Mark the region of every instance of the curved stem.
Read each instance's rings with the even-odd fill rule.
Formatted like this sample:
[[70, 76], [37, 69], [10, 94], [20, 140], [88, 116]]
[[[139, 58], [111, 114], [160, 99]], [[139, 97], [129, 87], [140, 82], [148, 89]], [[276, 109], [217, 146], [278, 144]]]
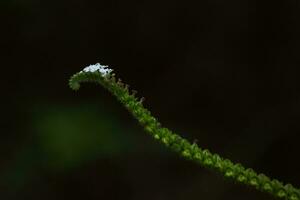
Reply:
[[246, 168], [239, 164], [235, 164], [229, 160], [221, 157], [217, 154], [213, 154], [208, 150], [199, 148], [197, 144], [193, 144], [166, 128], [161, 126], [161, 125], [142, 104], [143, 98], [141, 99], [136, 98], [134, 93], [130, 92], [127, 85], [123, 84], [120, 79], [116, 82], [115, 74], [107, 74], [104, 76], [100, 71], [90, 72], [83, 72], [81, 71], [71, 77], [69, 84], [72, 89], [79, 90], [81, 82], [94, 82], [100, 84], [114, 95], [128, 110], [139, 122], [149, 134], [161, 143], [186, 159], [194, 161], [204, 167], [212, 169], [220, 173], [225, 177], [239, 183], [247, 185], [261, 191], [266, 192], [278, 198], [290, 200], [300, 200], [300, 190], [294, 187], [290, 184], [284, 184], [275, 179], [271, 179], [263, 174], [259, 174], [250, 168]]

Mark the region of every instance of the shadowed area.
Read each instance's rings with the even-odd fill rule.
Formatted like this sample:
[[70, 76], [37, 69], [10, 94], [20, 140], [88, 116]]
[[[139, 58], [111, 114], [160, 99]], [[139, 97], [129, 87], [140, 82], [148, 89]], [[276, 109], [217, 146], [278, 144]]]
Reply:
[[1, 97], [0, 182], [0, 199], [8, 200], [67, 199], [170, 199], [174, 200], [189, 199], [223, 200], [228, 199], [273, 199], [267, 195], [225, 180], [213, 173], [178, 157], [153, 141], [123, 107], [105, 90], [92, 84], [84, 85], [78, 93], [70, 90], [67, 84], [70, 76], [91, 64], [99, 63], [110, 66], [123, 81], [139, 92], [137, 96], [146, 98], [145, 105], [165, 126], [203, 147], [274, 178], [300, 186], [299, 159], [300, 80], [299, 5], [296, 1], [189, 1], [149, 1], [91, 0], [82, 1], [34, 0], [2, 0], [0, 4], [0, 52], [2, 93]]

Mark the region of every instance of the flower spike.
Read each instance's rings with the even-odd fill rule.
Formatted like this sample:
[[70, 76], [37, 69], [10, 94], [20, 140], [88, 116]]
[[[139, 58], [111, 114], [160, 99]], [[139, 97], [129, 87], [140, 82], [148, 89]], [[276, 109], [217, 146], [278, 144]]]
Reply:
[[209, 150], [201, 149], [195, 142], [191, 144], [191, 143], [177, 134], [174, 133], [170, 130], [161, 126], [160, 124], [142, 104], [143, 99], [135, 98], [136, 91], [132, 90], [130, 93], [128, 86], [122, 83], [120, 79], [116, 82], [115, 74], [110, 74], [113, 70], [108, 68], [107, 66], [103, 66], [98, 63], [97, 64], [88, 66], [81, 71], [70, 78], [69, 85], [74, 90], [79, 90], [81, 82], [94, 82], [99, 84], [111, 92], [138, 121], [151, 136], [162, 144], [169, 148], [188, 160], [191, 160], [199, 164], [204, 167], [212, 169], [218, 172], [227, 178], [239, 183], [252, 187], [256, 189], [270, 194], [278, 198], [289, 200], [300, 200], [300, 190], [289, 184], [285, 185], [275, 179], [271, 179], [265, 175], [256, 173], [253, 169], [244, 167], [240, 164], [235, 164], [231, 161], [223, 158], [216, 154], [211, 153]]

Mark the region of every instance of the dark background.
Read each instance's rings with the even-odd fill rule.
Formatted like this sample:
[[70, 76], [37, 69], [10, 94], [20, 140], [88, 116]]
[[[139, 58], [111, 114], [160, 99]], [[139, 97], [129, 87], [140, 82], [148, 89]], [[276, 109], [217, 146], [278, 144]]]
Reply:
[[194, 1], [156, 0], [149, 1], [93, 0], [74, 0], [70, 1], [54, 0], [1, 0], [0, 5], [1, 86], [0, 199], [33, 200], [94, 199], [173, 200], [200, 199], [211, 200], [240, 199], [274, 199], [269, 196], [247, 187], [238, 185], [224, 179], [217, 174], [179, 157], [151, 139], [124, 108], [103, 88], [90, 84], [85, 84], [79, 92], [73, 92], [68, 87], [68, 77], [90, 64], [99, 63], [111, 66], [119, 77], [146, 98], [145, 106], [167, 127], [201, 146], [271, 177], [300, 186], [299, 158], [300, 80], [299, 1], [284, 1], [237, 0], [223, 1], [212, 0]]

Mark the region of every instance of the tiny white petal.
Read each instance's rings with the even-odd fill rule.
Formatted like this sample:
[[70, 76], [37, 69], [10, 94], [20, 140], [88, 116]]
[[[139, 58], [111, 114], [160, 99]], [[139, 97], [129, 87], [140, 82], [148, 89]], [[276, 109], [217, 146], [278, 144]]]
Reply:
[[81, 72], [97, 72], [97, 71], [101, 73], [103, 75], [101, 76], [106, 76], [110, 74], [113, 70], [109, 68], [108, 67], [108, 66], [101, 65], [100, 63], [97, 63], [93, 65], [90, 65], [84, 68]]

